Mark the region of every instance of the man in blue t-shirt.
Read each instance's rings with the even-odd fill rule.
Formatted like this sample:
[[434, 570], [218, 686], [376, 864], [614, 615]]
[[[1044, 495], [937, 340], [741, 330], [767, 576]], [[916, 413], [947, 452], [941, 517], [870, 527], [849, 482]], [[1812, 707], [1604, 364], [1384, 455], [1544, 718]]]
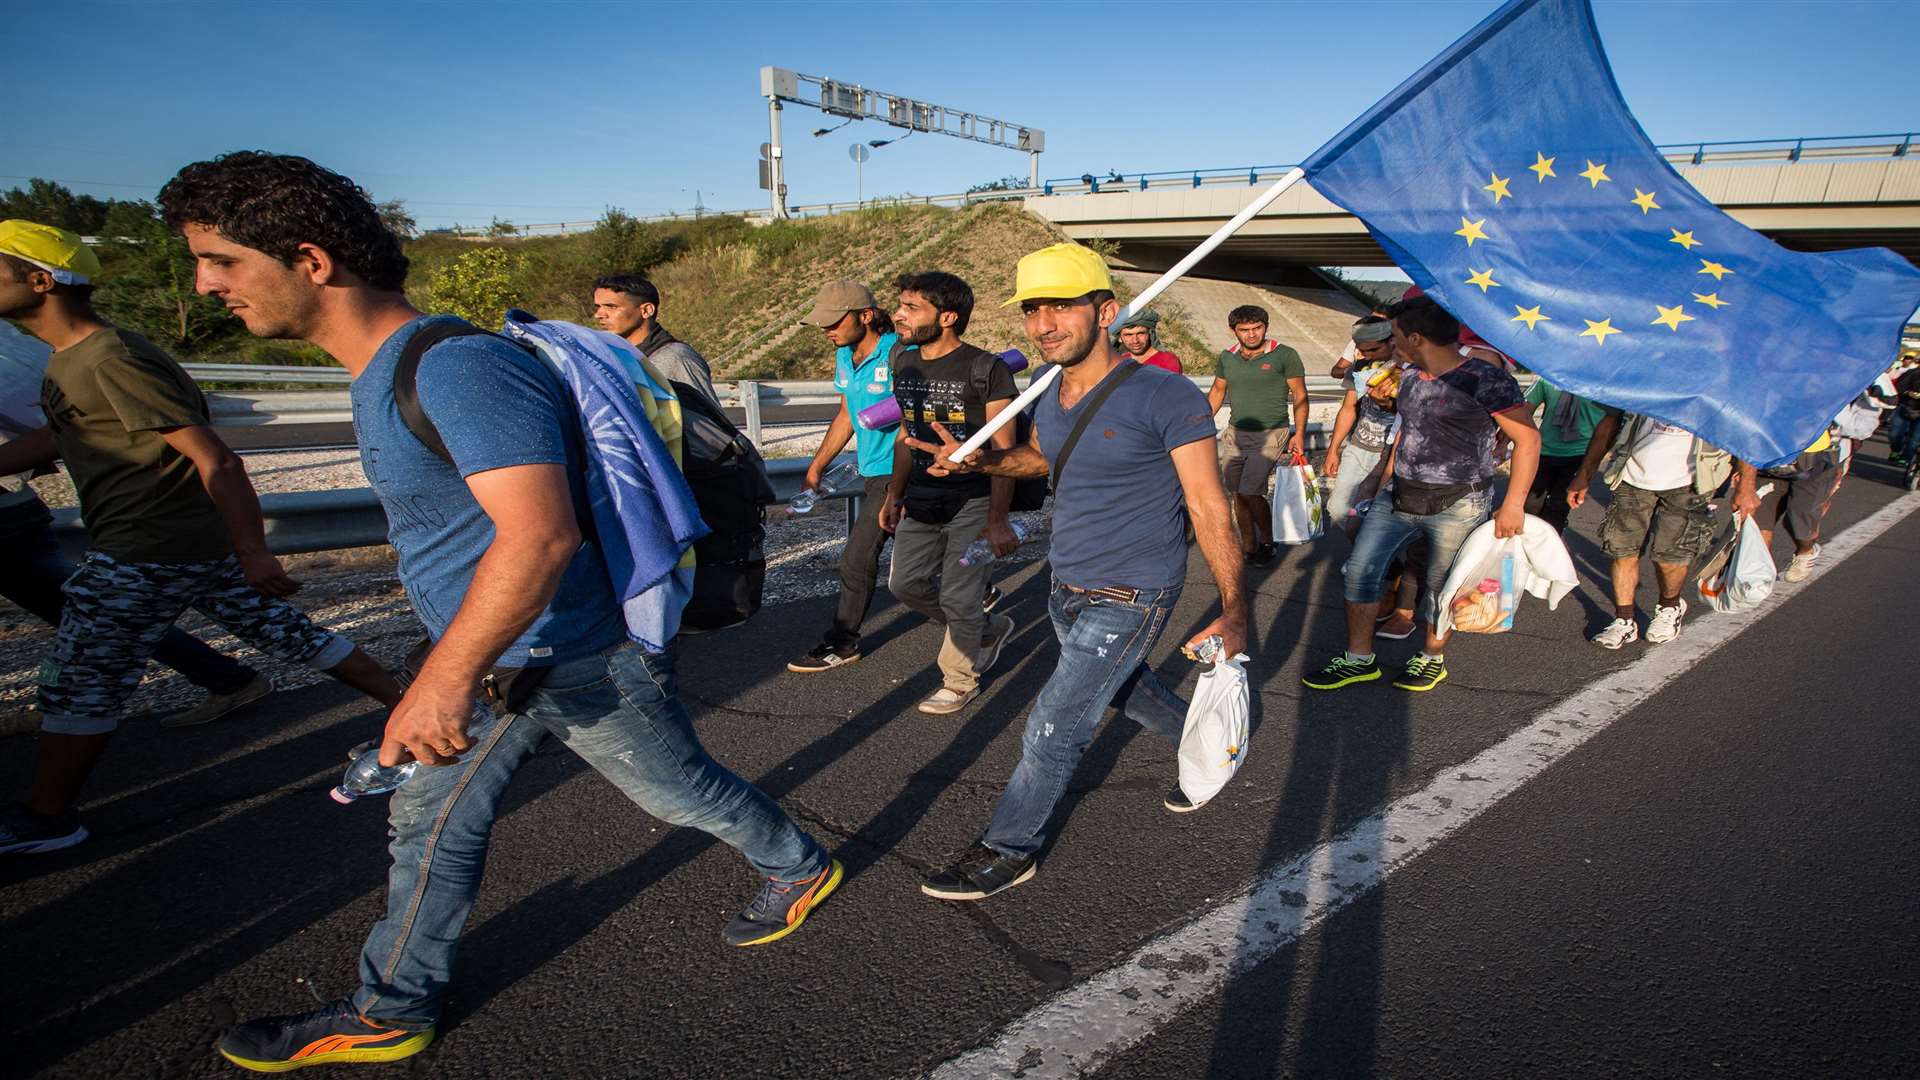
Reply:
[[787, 664], [788, 670], [806, 674], [827, 670], [860, 659], [860, 631], [875, 591], [880, 555], [889, 535], [880, 519], [893, 466], [898, 425], [897, 409], [891, 422], [871, 428], [858, 420], [864, 410], [893, 401], [892, 364], [901, 344], [890, 319], [866, 286], [846, 278], [825, 283], [803, 323], [821, 328], [836, 350], [835, 385], [843, 400], [804, 478], [807, 489], [818, 489], [832, 462], [849, 441], [854, 441], [862, 494], [861, 513], [849, 532], [840, 563], [841, 587], [833, 625], [819, 644]]
[[[739, 849], [762, 876], [761, 892], [725, 929], [730, 945], [769, 943], [791, 932], [837, 885], [844, 871], [767, 796], [714, 761], [701, 746], [676, 692], [672, 652], [650, 654], [629, 640], [600, 554], [578, 527], [585, 510], [578, 411], [558, 373], [523, 349], [492, 335], [451, 338], [426, 350], [415, 378], [420, 406], [445, 443], [447, 459], [426, 448], [407, 428], [394, 396], [394, 370], [410, 337], [433, 325], [405, 300], [406, 258], [363, 191], [349, 180], [301, 158], [244, 151], [186, 167], [160, 193], [162, 212], [196, 254], [199, 290], [221, 299], [258, 336], [307, 340], [331, 353], [351, 374], [355, 427], [366, 472], [386, 510], [403, 583], [433, 643], [388, 721], [379, 760], [389, 767], [410, 757], [424, 765], [392, 794], [388, 910], [364, 944], [356, 993], [315, 1011], [241, 1023], [219, 1038], [219, 1053], [246, 1068], [270, 1072], [331, 1061], [389, 1061], [415, 1054], [433, 1040], [461, 932], [478, 890], [497, 807], [515, 771], [551, 733], [650, 813], [670, 823], [693, 825]], [[476, 692], [501, 667], [522, 686], [538, 683], [523, 703], [509, 689], [493, 710], [476, 706]]]
[[[968, 855], [926, 879], [922, 892], [947, 900], [980, 900], [1033, 877], [1048, 821], [1108, 704], [1178, 747], [1187, 708], [1144, 663], [1182, 592], [1188, 563], [1184, 529], [1188, 516], [1221, 595], [1223, 613], [1186, 643], [1188, 649], [1217, 634], [1228, 658], [1247, 645], [1241, 558], [1217, 464], [1212, 416], [1205, 396], [1185, 378], [1126, 360], [1113, 349], [1106, 332], [1120, 314], [1107, 268], [1095, 251], [1067, 242], [1031, 253], [1018, 263], [1015, 295], [1029, 336], [1061, 375], [1035, 406], [1034, 435], [1026, 446], [977, 452], [958, 464], [950, 457], [959, 444], [941, 427], [944, 445], [907, 440], [941, 471], [1020, 477], [1054, 474], [1051, 612], [1062, 655], [1027, 719], [1022, 756], [982, 839]], [[1163, 803], [1174, 813], [1199, 809], [1176, 784]]]

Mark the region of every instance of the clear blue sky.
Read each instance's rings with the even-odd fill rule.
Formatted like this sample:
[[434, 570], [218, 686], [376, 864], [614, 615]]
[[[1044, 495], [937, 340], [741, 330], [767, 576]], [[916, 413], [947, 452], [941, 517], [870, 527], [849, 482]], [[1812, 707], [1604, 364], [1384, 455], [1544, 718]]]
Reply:
[[[257, 147], [304, 154], [359, 180], [379, 199], [404, 198], [424, 226], [593, 219], [608, 204], [641, 214], [691, 207], [697, 190], [710, 209], [764, 206], [754, 175], [759, 143], [768, 136], [756, 70], [766, 64], [837, 78], [1046, 130], [1042, 177], [1290, 162], [1306, 154], [1495, 7], [1495, 2], [1264, 3], [1128, 2], [506, 4], [481, 2], [101, 3], [13, 4], [7, 19], [19, 42], [7, 79], [15, 94], [0, 147], [0, 185], [42, 175], [94, 195], [149, 198], [180, 164], [227, 150]], [[1656, 142], [1895, 132], [1920, 126], [1911, 50], [1920, 37], [1920, 4], [1908, 2], [1599, 1], [1597, 21], [1629, 104]], [[923, 134], [875, 152], [865, 169], [865, 193], [942, 193], [1027, 169], [1024, 154]], [[791, 105], [785, 112], [791, 202], [852, 199], [856, 182], [848, 144], [901, 133], [870, 122], [811, 139], [809, 130], [838, 121]]]

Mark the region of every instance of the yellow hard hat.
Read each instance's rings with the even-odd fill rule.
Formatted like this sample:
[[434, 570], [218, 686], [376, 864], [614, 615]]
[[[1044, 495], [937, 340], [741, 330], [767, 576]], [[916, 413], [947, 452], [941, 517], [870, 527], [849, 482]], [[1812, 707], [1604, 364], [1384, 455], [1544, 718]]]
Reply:
[[0, 221], [0, 253], [12, 255], [48, 271], [59, 284], [88, 284], [101, 273], [101, 267], [97, 257], [78, 235], [63, 229], [18, 219]]
[[1040, 249], [1021, 258], [1017, 266], [1015, 295], [1002, 305], [1008, 306], [1036, 299], [1076, 299], [1096, 291], [1113, 291], [1112, 278], [1102, 257], [1090, 248], [1072, 242], [1064, 242]]

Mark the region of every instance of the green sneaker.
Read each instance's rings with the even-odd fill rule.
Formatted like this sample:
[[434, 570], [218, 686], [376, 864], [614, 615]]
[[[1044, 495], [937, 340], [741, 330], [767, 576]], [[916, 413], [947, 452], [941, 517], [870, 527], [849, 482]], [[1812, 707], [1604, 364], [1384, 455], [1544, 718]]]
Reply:
[[1444, 660], [1431, 658], [1417, 654], [1408, 660], [1403, 675], [1391, 684], [1400, 689], [1415, 692], [1430, 691], [1447, 679], [1448, 675]]
[[1355, 683], [1378, 680], [1382, 674], [1376, 660], [1355, 661], [1343, 653], [1336, 656], [1321, 669], [1302, 677], [1302, 683], [1307, 687], [1318, 690], [1336, 690]]

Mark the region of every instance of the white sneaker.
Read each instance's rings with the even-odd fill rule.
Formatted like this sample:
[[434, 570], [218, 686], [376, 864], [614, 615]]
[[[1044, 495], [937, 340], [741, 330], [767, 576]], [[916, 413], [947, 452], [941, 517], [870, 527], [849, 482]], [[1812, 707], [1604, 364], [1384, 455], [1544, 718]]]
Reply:
[[1790, 582], [1804, 581], [1809, 575], [1822, 550], [1821, 545], [1816, 544], [1806, 552], [1794, 555], [1789, 566], [1781, 575], [1784, 580]]
[[1609, 625], [1589, 639], [1595, 644], [1607, 649], [1616, 650], [1640, 639], [1640, 632], [1636, 623], [1631, 618], [1615, 618]]
[[1669, 607], [1657, 605], [1646, 632], [1646, 640], [1650, 643], [1656, 644], [1668, 642], [1679, 636], [1682, 622], [1687, 606], [1685, 600], [1681, 599], [1677, 607]]
[[225, 695], [211, 694], [198, 705], [160, 720], [158, 725], [164, 728], [182, 728], [208, 723], [244, 706], [267, 696], [273, 692], [273, 683], [265, 675], [257, 675], [252, 681], [237, 691]]

